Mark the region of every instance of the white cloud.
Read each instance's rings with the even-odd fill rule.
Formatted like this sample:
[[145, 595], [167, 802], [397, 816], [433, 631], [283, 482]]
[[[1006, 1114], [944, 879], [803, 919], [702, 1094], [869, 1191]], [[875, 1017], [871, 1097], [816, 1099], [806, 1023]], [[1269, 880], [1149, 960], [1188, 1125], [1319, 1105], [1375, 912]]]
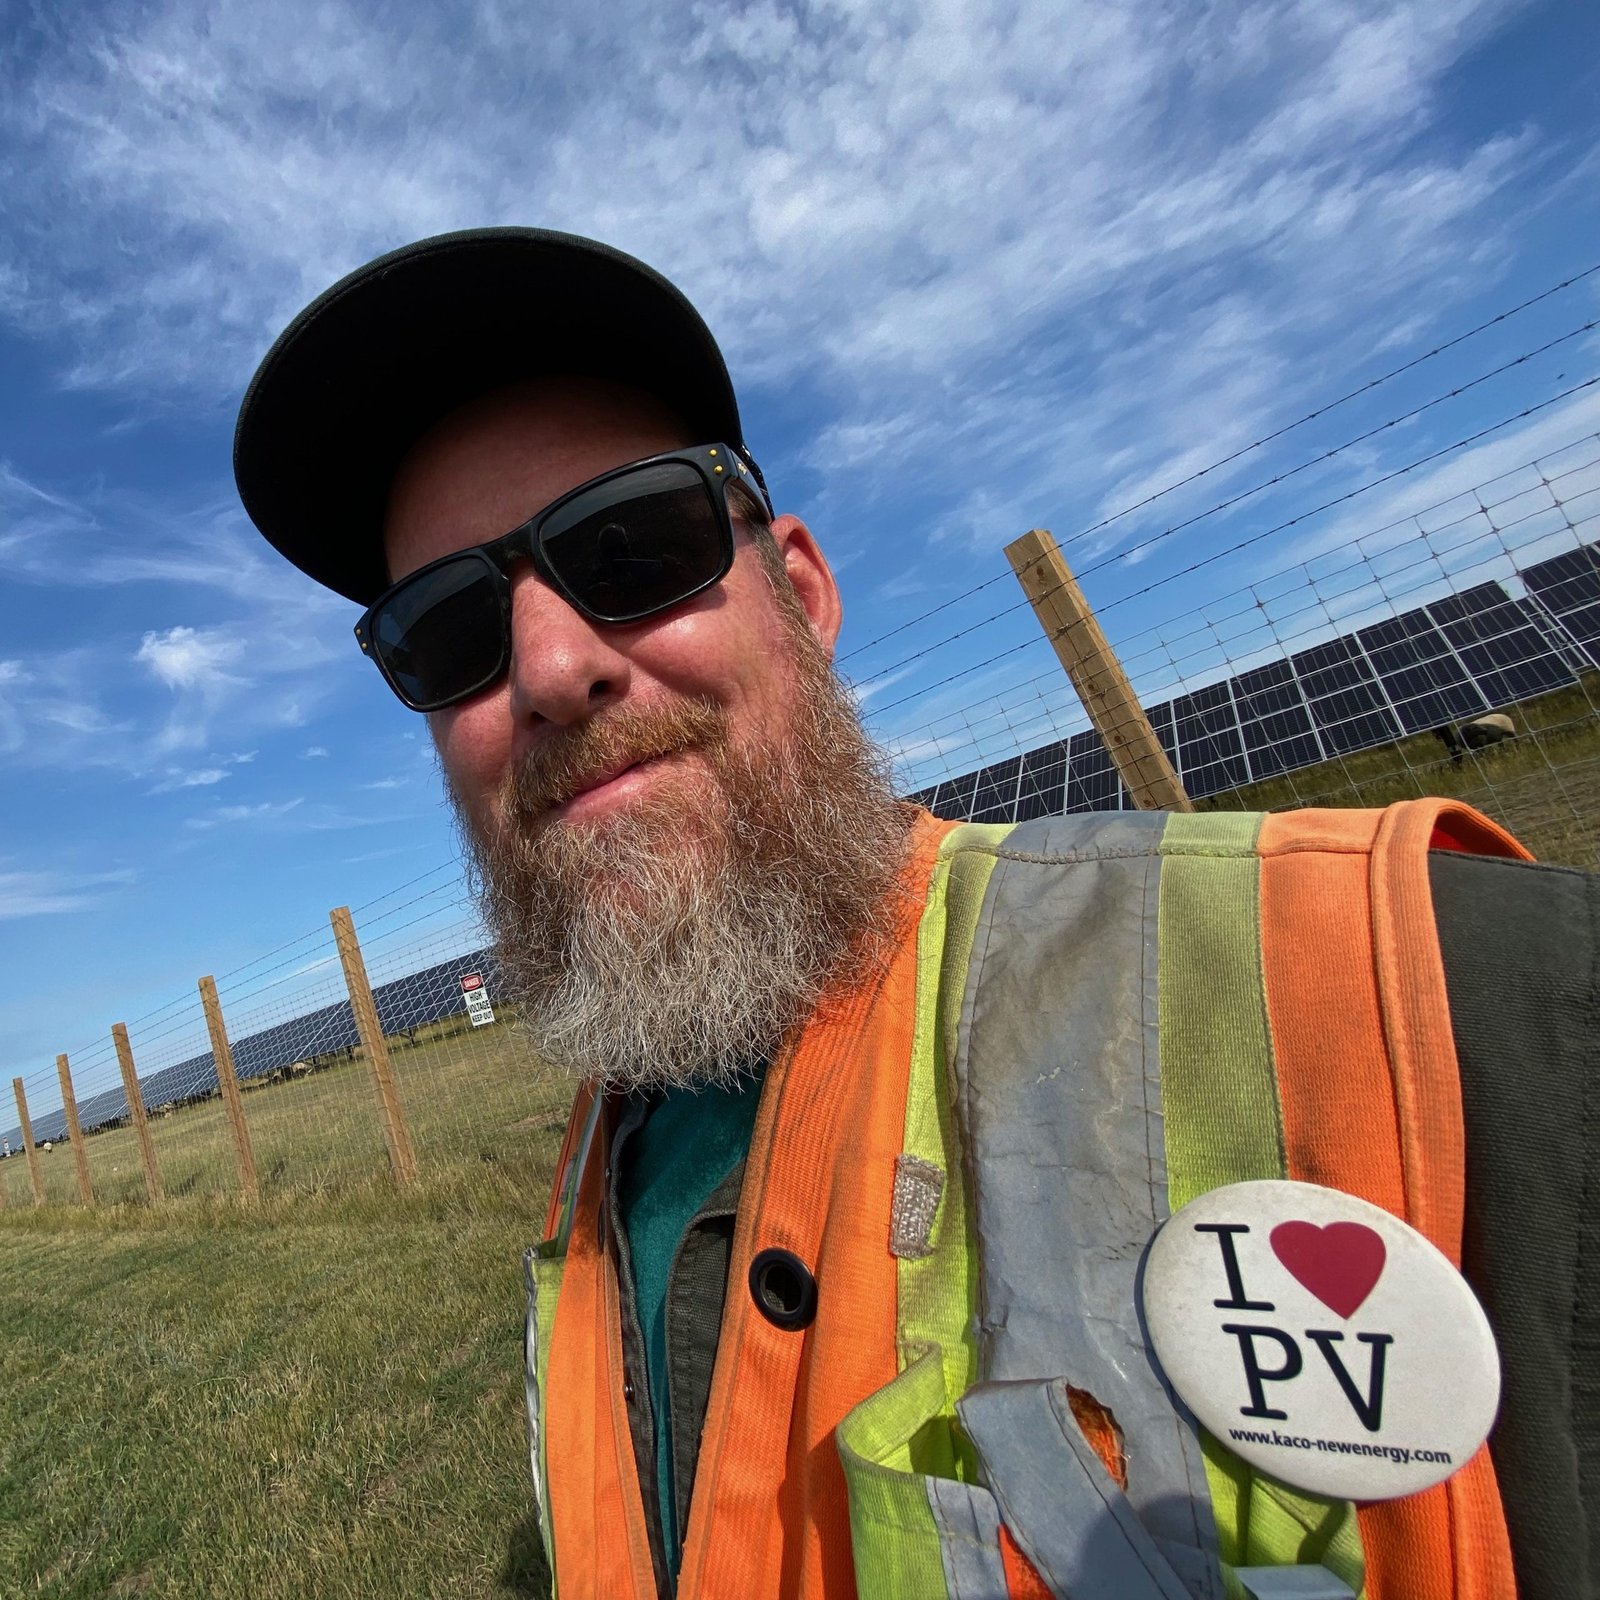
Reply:
[[[135, 623], [85, 628], [93, 642], [14, 658], [0, 677], [0, 747], [37, 766], [118, 768], [137, 778], [165, 779], [172, 754], [204, 750], [220, 727], [235, 738], [303, 723], [360, 670], [346, 648], [349, 606], [289, 568], [250, 530], [237, 506], [221, 508], [203, 496], [147, 498], [93, 484], [75, 495], [36, 482], [0, 463], [0, 579], [15, 600], [32, 588], [71, 590], [69, 613], [128, 618]], [[152, 603], [164, 611], [194, 607], [222, 620], [150, 628]], [[210, 757], [210, 765], [244, 765], [255, 758], [254, 750]]]
[[329, 753], [326, 748], [318, 745], [308, 747], [301, 752], [301, 759], [317, 759], [326, 758]]
[[163, 633], [145, 632], [135, 658], [169, 688], [209, 692], [244, 681], [224, 669], [238, 662], [242, 652], [240, 640], [215, 630], [203, 632], [187, 626], [176, 626]]
[[243, 642], [234, 632], [217, 629], [202, 630], [180, 625], [161, 632], [145, 632], [134, 659], [175, 694], [174, 706], [154, 744], [158, 753], [198, 749], [209, 743], [213, 721], [228, 704], [251, 686], [249, 680], [232, 669], [244, 656]]
[[895, 684], [904, 680], [918, 669], [912, 664], [874, 676], [871, 680], [859, 686], [847, 681], [846, 687], [859, 708], [864, 710], [874, 698], [878, 697]]
[[1272, 565], [1306, 561], [1361, 541], [1363, 549], [1374, 550], [1415, 535], [1418, 524], [1433, 529], [1458, 518], [1466, 509], [1455, 502], [1483, 486], [1490, 502], [1517, 492], [1517, 482], [1500, 482], [1505, 475], [1526, 473], [1530, 482], [1539, 476], [1528, 465], [1551, 456], [1551, 473], [1560, 473], [1563, 459], [1574, 444], [1590, 443], [1577, 453], [1592, 458], [1600, 447], [1593, 442], [1600, 433], [1600, 388], [1596, 388], [1493, 435], [1484, 441], [1384, 487], [1358, 501], [1275, 555]]

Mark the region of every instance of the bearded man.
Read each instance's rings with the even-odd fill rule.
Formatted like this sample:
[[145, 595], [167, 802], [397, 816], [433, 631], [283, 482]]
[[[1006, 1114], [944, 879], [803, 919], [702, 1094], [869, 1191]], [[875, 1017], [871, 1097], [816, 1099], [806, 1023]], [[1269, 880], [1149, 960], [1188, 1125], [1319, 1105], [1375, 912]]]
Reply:
[[[576, 1099], [540, 1243], [528, 1253], [527, 1377], [534, 1483], [551, 1570], [564, 1597], [1083, 1595], [1118, 1600], [1366, 1594], [1374, 1600], [1589, 1592], [1596, 1391], [1578, 1356], [1595, 1345], [1584, 1119], [1593, 1059], [1594, 881], [1535, 869], [1493, 824], [1447, 802], [1293, 818], [1112, 816], [959, 827], [900, 804], [829, 664], [842, 617], [837, 585], [809, 529], [772, 508], [715, 341], [687, 299], [650, 268], [591, 240], [506, 228], [425, 240], [364, 267], [313, 303], [272, 347], [244, 400], [234, 458], [243, 501], [265, 536], [312, 576], [367, 607], [356, 636], [405, 704], [426, 715], [530, 1048], [575, 1077]], [[1377, 1265], [1357, 1296], [1293, 1249], [1360, 1237]], [[1226, 1268], [1225, 1294], [1187, 1292], [1150, 1238]], [[1189, 1325], [1223, 1317], [1207, 1350], [1233, 1366], [1181, 1384]], [[1463, 1257], [1505, 1351], [1505, 1420], [1483, 1449], [1499, 1391], [1488, 1322], [1451, 1267]], [[1327, 1330], [1254, 1322], [1308, 1287]], [[1254, 1220], [1164, 1225], [1175, 1211], [1222, 1197]], [[1406, 1260], [1410, 1300], [1377, 1292], [1386, 1250]], [[1398, 1415], [1431, 1441], [1388, 1442], [1384, 1383]], [[1306, 1432], [1233, 1428], [1237, 1412]], [[1246, 1251], [1270, 1231], [1278, 1262]]]

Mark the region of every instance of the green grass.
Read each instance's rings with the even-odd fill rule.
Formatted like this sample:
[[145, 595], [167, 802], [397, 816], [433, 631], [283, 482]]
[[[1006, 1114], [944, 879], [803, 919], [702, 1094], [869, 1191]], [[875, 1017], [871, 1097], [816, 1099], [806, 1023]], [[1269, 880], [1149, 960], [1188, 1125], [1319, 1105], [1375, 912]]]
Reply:
[[1301, 806], [1377, 806], [1429, 794], [1459, 798], [1500, 822], [1543, 861], [1592, 869], [1600, 866], [1600, 715], [1600, 674], [1588, 674], [1587, 683], [1506, 708], [1520, 730], [1518, 739], [1466, 754], [1460, 766], [1453, 765], [1438, 740], [1427, 733], [1213, 796], [1198, 803], [1201, 810], [1278, 810]]
[[531, 1512], [520, 1365], [520, 1247], [536, 1236], [548, 1174], [529, 1170], [533, 1187], [494, 1164], [441, 1172], [402, 1196], [383, 1178], [331, 1195], [273, 1197], [252, 1208], [234, 1200], [177, 1200], [162, 1208], [30, 1209], [0, 1219], [0, 1595], [92, 1600], [110, 1596], [438, 1600], [452, 1596], [542, 1596], [549, 1591]]

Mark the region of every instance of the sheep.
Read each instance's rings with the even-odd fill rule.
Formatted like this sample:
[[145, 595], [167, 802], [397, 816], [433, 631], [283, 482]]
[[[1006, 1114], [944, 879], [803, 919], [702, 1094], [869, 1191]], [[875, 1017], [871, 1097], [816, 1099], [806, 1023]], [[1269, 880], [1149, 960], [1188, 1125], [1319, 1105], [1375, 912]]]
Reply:
[[1461, 766], [1466, 750], [1476, 751], [1517, 736], [1517, 730], [1511, 718], [1503, 713], [1492, 713], [1463, 724], [1459, 730], [1447, 724], [1431, 731], [1448, 752], [1452, 765]]
[[1461, 739], [1469, 749], [1476, 750], [1516, 737], [1518, 732], [1510, 716], [1498, 713], [1484, 716], [1467, 723], [1460, 730]]

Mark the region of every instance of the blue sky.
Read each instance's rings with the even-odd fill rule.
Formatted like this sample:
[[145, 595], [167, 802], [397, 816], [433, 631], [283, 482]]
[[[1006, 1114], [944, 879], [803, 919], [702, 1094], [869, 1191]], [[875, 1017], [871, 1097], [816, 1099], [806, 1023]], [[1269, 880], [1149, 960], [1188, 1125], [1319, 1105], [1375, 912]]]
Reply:
[[[849, 610], [843, 665], [912, 783], [1006, 752], [941, 735], [1050, 667], [1043, 645], [979, 666], [1032, 635], [1024, 614], [929, 648], [1016, 600], [1010, 577], [877, 645], [879, 636], [1005, 570], [1001, 546], [1032, 525], [1066, 538], [1600, 260], [1600, 23], [1587, 0], [1097, 5], [1076, 0], [695, 4], [139, 4], [51, 9], [9, 5], [0, 79], [0, 1057], [5, 1076], [53, 1079], [52, 1059], [324, 923], [330, 905], [364, 903], [455, 860], [423, 725], [392, 700], [350, 642], [353, 608], [304, 580], [259, 542], [234, 501], [228, 455], [237, 400], [265, 345], [306, 299], [376, 252], [445, 228], [518, 221], [593, 234], [645, 257], [685, 287], [725, 344], [753, 446], [782, 507], [805, 515], [835, 559]], [[1595, 335], [1597, 275], [1072, 546], [1080, 565], [1103, 559], [1552, 340], [1555, 349], [1087, 580], [1106, 603], [1599, 374]], [[1116, 612], [1115, 641], [1272, 569], [1600, 429], [1593, 388]]]

